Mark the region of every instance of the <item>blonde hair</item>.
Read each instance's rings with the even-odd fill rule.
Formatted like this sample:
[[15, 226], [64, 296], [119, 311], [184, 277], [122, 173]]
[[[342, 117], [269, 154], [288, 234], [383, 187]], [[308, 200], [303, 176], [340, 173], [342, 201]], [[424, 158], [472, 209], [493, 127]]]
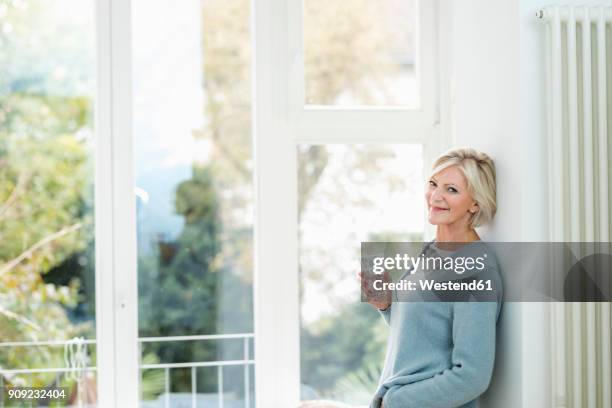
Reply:
[[497, 209], [496, 200], [496, 184], [495, 167], [492, 159], [486, 154], [471, 148], [459, 148], [448, 151], [439, 157], [434, 163], [432, 167], [432, 176], [451, 166], [456, 166], [461, 170], [467, 181], [468, 191], [479, 207], [479, 211], [474, 214], [469, 224], [473, 228], [486, 224], [491, 221], [495, 214]]

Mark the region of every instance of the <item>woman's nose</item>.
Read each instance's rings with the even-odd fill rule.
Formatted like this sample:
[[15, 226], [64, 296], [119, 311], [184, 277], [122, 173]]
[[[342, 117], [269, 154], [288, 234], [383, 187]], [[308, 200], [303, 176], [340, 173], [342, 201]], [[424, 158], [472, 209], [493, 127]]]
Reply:
[[436, 188], [432, 191], [431, 196], [431, 200], [434, 201], [439, 201], [442, 199], [442, 195], [438, 188]]

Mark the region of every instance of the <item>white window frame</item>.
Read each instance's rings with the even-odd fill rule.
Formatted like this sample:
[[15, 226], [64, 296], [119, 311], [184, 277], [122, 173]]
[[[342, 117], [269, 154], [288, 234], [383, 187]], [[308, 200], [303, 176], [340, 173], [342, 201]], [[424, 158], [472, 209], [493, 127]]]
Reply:
[[[255, 364], [256, 406], [268, 408], [296, 407], [298, 403], [300, 371], [297, 224], [297, 163], [296, 146], [300, 143], [420, 143], [424, 146], [425, 164], [443, 148], [448, 146], [449, 134], [440, 130], [440, 112], [438, 54], [438, 0], [420, 0], [418, 60], [420, 75], [420, 108], [412, 110], [401, 108], [304, 108], [303, 100], [302, 0], [251, 0], [253, 56], [253, 122], [255, 171], [254, 276]], [[133, 158], [131, 56], [131, 0], [96, 0], [97, 91], [95, 108], [96, 160], [95, 182], [96, 240], [96, 308], [98, 405], [102, 407], [137, 407], [140, 399], [139, 378], [137, 259]]]
[[440, 129], [440, 71], [438, 61], [439, 40], [438, 31], [438, 0], [419, 0], [418, 60], [420, 75], [420, 105], [418, 109], [387, 107], [365, 108], [321, 108], [304, 106], [304, 87], [302, 33], [302, 0], [258, 0], [253, 2], [254, 62], [254, 143], [256, 203], [255, 225], [255, 356], [256, 406], [270, 408], [297, 407], [300, 400], [299, 292], [298, 271], [297, 159], [296, 146], [301, 143], [419, 143], [423, 145], [425, 167], [444, 148], [448, 148], [450, 136], [446, 131], [443, 138]]
[[131, 24], [131, 0], [95, 0], [96, 70], [97, 89], [95, 107], [95, 257], [97, 368], [98, 407], [139, 407], [139, 377], [138, 322], [136, 228], [132, 144]]

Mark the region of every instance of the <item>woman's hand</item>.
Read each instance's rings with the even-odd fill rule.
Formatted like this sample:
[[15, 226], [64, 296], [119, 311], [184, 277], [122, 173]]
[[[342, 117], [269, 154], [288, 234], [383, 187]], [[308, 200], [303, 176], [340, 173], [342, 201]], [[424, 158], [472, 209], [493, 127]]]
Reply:
[[361, 283], [362, 294], [365, 294], [367, 302], [378, 309], [383, 310], [388, 308], [391, 304], [391, 292], [388, 290], [375, 290], [373, 284], [374, 280], [380, 279], [384, 283], [389, 283], [391, 280], [388, 272], [386, 271], [381, 275], [379, 275], [374, 279], [360, 271], [357, 275]]

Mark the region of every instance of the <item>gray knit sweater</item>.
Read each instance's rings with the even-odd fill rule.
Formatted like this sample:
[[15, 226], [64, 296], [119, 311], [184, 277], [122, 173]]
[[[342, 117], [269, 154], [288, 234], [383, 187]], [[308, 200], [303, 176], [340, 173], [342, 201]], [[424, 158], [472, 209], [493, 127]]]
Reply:
[[[379, 408], [382, 401], [385, 408], [426, 408], [477, 407], [476, 399], [488, 388], [492, 374], [495, 354], [496, 326], [501, 309], [502, 289], [498, 262], [490, 247], [480, 240], [456, 251], [460, 255], [488, 253], [485, 270], [463, 278], [492, 279], [496, 292], [487, 294], [487, 301], [475, 301], [479, 293], [461, 293], [450, 302], [442, 296], [442, 301], [409, 301], [394, 291], [392, 305], [381, 313], [390, 328], [385, 363], [377, 389], [369, 408]], [[431, 243], [426, 246], [425, 251], [432, 251]], [[417, 273], [412, 278], [419, 278]]]

